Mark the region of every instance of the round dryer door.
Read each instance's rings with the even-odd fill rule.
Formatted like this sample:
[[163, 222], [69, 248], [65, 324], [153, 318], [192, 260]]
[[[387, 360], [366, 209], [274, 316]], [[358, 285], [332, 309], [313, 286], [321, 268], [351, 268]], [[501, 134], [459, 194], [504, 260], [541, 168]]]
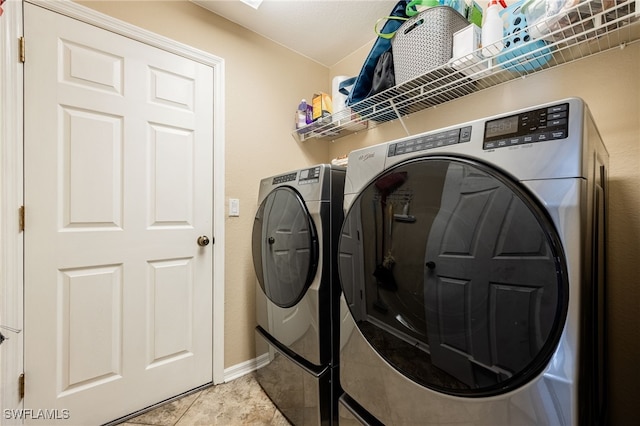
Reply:
[[547, 212], [528, 190], [502, 173], [483, 164], [460, 158], [433, 156], [408, 161], [386, 171], [362, 190], [346, 214], [339, 249], [341, 259], [356, 259], [351, 262], [340, 262], [339, 271], [345, 297], [358, 328], [374, 349], [393, 367], [419, 384], [444, 393], [461, 396], [487, 396], [507, 392], [521, 386], [538, 375], [548, 363], [559, 341], [566, 315], [568, 300], [567, 271], [559, 237]]
[[313, 280], [317, 270], [319, 253], [317, 234], [311, 217], [299, 193], [292, 188], [284, 186], [277, 188], [267, 195], [257, 211], [253, 227], [252, 244], [254, 266], [261, 288], [270, 301], [284, 309], [296, 304], [304, 295]]

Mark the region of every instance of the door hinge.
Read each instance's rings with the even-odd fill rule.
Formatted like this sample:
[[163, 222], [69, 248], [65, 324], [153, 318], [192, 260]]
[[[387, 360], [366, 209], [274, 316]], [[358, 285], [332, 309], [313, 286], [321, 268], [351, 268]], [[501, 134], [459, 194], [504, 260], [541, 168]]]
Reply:
[[24, 206], [20, 206], [19, 211], [19, 232], [23, 232], [25, 229], [25, 208]]
[[25, 389], [25, 377], [24, 373], [20, 374], [18, 381], [20, 399], [24, 399]]
[[19, 37], [19, 61], [22, 63], [26, 62], [25, 61], [25, 41], [24, 37]]

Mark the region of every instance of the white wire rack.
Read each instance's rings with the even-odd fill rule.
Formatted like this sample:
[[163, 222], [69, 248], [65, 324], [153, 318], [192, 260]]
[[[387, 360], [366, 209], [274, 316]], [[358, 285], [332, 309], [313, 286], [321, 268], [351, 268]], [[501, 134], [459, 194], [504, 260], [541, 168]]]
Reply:
[[[334, 140], [399, 118], [403, 126], [402, 117], [497, 85], [615, 48], [623, 48], [630, 43], [640, 40], [640, 0], [612, 1], [586, 0], [560, 14], [536, 24], [535, 28], [523, 29], [506, 37], [502, 42], [483, 48], [493, 50], [494, 56], [484, 57], [480, 49], [416, 78], [372, 96], [322, 120], [296, 130], [292, 135], [300, 141], [315, 139]], [[510, 44], [521, 35], [525, 38], [522, 44]], [[528, 31], [538, 34], [541, 38], [532, 39]], [[603, 10], [603, 3], [610, 6]], [[497, 48], [500, 44], [505, 47], [501, 50]]]

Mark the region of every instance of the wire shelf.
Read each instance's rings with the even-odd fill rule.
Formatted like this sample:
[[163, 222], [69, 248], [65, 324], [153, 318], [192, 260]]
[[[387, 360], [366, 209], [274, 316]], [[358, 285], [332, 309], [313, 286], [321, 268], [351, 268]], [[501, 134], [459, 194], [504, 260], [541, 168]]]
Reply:
[[[520, 34], [514, 33], [500, 42], [477, 50], [466, 56], [450, 61], [445, 65], [431, 70], [425, 74], [379, 93], [319, 121], [294, 131], [293, 136], [300, 141], [312, 139], [334, 140], [414, 113], [485, 89], [616, 48], [623, 48], [628, 44], [640, 40], [640, 25], [637, 21], [640, 17], [639, 0], [616, 1], [612, 6], [602, 10], [602, 0], [587, 0], [530, 28], [521, 30], [523, 36], [527, 36], [530, 29], [543, 37], [509, 49], [509, 42]], [[488, 57], [482, 56], [483, 50], [495, 54]], [[506, 46], [502, 51], [498, 46]]]

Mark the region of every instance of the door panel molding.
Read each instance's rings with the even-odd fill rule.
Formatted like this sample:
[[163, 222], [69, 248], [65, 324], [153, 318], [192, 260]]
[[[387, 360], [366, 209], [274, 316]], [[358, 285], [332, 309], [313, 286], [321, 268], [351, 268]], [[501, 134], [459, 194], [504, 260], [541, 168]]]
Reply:
[[[41, 7], [115, 33], [161, 49], [213, 67], [217, 77], [222, 78], [224, 70], [224, 59], [193, 47], [114, 18], [81, 5], [70, 0], [26, 0], [25, 2]], [[222, 92], [217, 92], [218, 96], [222, 96]]]
[[[5, 2], [0, 35], [0, 77], [2, 81], [0, 109], [3, 119], [0, 128], [0, 230], [0, 324], [22, 329], [23, 315], [23, 234], [18, 230], [19, 207], [23, 202], [23, 91], [23, 65], [19, 61], [18, 39], [23, 35], [23, 21], [22, 2]], [[108, 16], [68, 0], [54, 2], [29, 0], [30, 3], [160, 49], [212, 67], [214, 100], [213, 123], [213, 227], [218, 243], [213, 246], [213, 383], [224, 383], [224, 236], [225, 146], [224, 78], [225, 68], [224, 59]], [[22, 408], [22, 403], [18, 393], [17, 379], [23, 368], [23, 335], [2, 332], [11, 338], [3, 344], [0, 353], [0, 371], [4, 380], [0, 389], [0, 409]], [[14, 376], [16, 385], [12, 384]]]

